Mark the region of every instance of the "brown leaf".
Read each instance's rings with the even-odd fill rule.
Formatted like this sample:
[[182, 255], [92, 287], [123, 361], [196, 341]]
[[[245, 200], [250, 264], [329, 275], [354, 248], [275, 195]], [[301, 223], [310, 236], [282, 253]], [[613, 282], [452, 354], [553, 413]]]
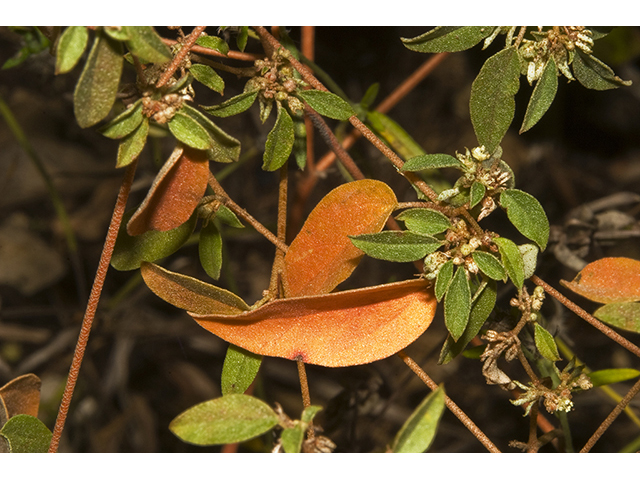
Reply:
[[360, 180], [345, 184], [333, 190], [323, 198], [310, 214], [301, 230], [291, 244], [285, 257], [283, 280], [285, 297], [289, 298], [329, 293], [340, 283], [350, 276], [362, 257], [364, 253], [352, 244], [349, 235], [379, 232], [397, 203], [396, 195], [385, 183], [374, 180]]
[[229, 342], [257, 354], [280, 357], [328, 367], [339, 367], [369, 363], [389, 356], [404, 348], [420, 336], [430, 324], [434, 316], [437, 303], [433, 294], [426, 281], [418, 279], [324, 295], [279, 299], [270, 302], [256, 309], [237, 315], [214, 315], [190, 314], [202, 327]]
[[146, 197], [127, 225], [127, 231], [131, 236], [139, 235], [149, 230], [166, 231], [176, 228], [188, 220], [205, 192], [209, 175], [209, 164], [206, 151], [198, 150], [183, 145], [177, 147], [157, 175]]
[[560, 281], [563, 286], [584, 297], [598, 303], [616, 303], [636, 301], [640, 300], [640, 261], [622, 257], [607, 257], [589, 264], [579, 272], [572, 282]]
[[[41, 380], [35, 374], [26, 374], [12, 380], [0, 388], [0, 397], [6, 410], [7, 420], [15, 415], [24, 414], [37, 417], [39, 408]], [[0, 416], [5, 416], [1, 413]]]

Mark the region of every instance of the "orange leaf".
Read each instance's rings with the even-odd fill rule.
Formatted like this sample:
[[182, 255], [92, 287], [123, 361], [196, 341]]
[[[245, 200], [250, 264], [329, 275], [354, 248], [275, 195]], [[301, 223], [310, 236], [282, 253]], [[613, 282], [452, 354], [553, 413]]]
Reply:
[[166, 231], [176, 228], [188, 220], [205, 192], [209, 175], [209, 164], [206, 151], [198, 150], [185, 146], [178, 145], [157, 175], [146, 197], [127, 225], [127, 231], [131, 236], [139, 235], [149, 230]]
[[589, 264], [570, 282], [560, 280], [562, 285], [578, 294], [595, 302], [608, 304], [613, 303], [630, 302], [640, 300], [640, 261], [622, 257], [607, 257]]
[[348, 235], [379, 232], [398, 202], [394, 193], [385, 183], [374, 180], [360, 180], [348, 183], [334, 189], [322, 199], [310, 214], [301, 230], [291, 244], [286, 254], [283, 276], [283, 285], [286, 298], [323, 294], [331, 292], [338, 284], [349, 277], [363, 256], [363, 252], [352, 244]]
[[[37, 417], [39, 408], [41, 381], [35, 374], [29, 373], [16, 378], [6, 384], [0, 388], [0, 395], [1, 403], [4, 407], [4, 411], [0, 413], [0, 417], [5, 422], [10, 418], [16, 415], [25, 414]], [[2, 418], [6, 415], [6, 419]]]
[[392, 355], [416, 340], [430, 324], [434, 316], [437, 303], [433, 294], [426, 281], [419, 279], [323, 295], [274, 300], [256, 309], [237, 315], [212, 315], [190, 314], [202, 327], [229, 342], [257, 354], [280, 357], [328, 367], [340, 367], [369, 363]]

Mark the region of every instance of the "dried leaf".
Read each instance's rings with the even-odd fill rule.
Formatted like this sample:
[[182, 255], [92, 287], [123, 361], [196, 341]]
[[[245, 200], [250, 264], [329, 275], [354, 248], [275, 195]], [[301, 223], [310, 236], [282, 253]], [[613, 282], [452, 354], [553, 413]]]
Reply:
[[598, 303], [611, 303], [632, 302], [640, 300], [640, 261], [622, 257], [607, 257], [588, 264], [575, 278], [572, 282], [560, 281], [563, 286], [584, 297]]
[[12, 417], [19, 414], [24, 414], [36, 417], [39, 409], [41, 380], [35, 375], [30, 373], [16, 378], [5, 384], [0, 390], [0, 396], [4, 404], [8, 418]]
[[324, 295], [279, 299], [270, 302], [259, 308], [237, 315], [212, 315], [189, 313], [202, 327], [227, 341], [256, 354], [280, 357], [328, 367], [341, 367], [368, 363], [385, 358], [404, 348], [420, 336], [430, 324], [437, 304], [427, 282], [418, 279]]
[[380, 231], [388, 217], [397, 204], [395, 194], [385, 183], [374, 180], [361, 180], [348, 183], [334, 189], [321, 200], [308, 217], [300, 232], [292, 242], [285, 257], [283, 281], [286, 298], [329, 293], [340, 283], [350, 276], [364, 254], [352, 244], [348, 236]]
[[203, 196], [207, 185], [209, 173], [209, 164], [206, 152], [190, 148], [186, 146], [177, 146], [158, 174], [146, 197], [127, 225], [127, 232], [131, 235], [139, 235], [149, 230], [166, 231], [176, 228], [188, 220]]

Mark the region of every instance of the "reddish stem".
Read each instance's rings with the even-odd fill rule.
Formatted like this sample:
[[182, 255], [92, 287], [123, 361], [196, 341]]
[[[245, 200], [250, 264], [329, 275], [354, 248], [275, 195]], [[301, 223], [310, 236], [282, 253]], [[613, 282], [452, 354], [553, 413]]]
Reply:
[[137, 166], [137, 160], [135, 160], [126, 169], [112, 216], [94, 282], [87, 305], [80, 332], [59, 410], [55, 425], [48, 453], [57, 453], [60, 439], [64, 426], [86, 348], [89, 336], [114, 248], [117, 236]]
[[156, 88], [159, 88], [166, 84], [167, 82], [173, 75], [189, 52], [195, 44], [200, 35], [206, 28], [206, 26], [199, 26], [194, 28], [190, 35], [182, 43], [181, 48], [174, 57], [167, 69], [163, 74], [156, 84]]

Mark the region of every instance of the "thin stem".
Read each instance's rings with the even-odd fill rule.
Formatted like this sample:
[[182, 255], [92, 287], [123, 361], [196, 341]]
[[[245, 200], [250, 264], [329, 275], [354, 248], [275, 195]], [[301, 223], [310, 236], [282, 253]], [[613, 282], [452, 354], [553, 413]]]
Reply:
[[[216, 69], [225, 71], [231, 73], [240, 77], [251, 77], [255, 75], [256, 71], [256, 67], [246, 67], [242, 68], [234, 67], [202, 57], [202, 56], [192, 53], [191, 57], [195, 61], [212, 67]], [[192, 52], [193, 52], [195, 48], [196, 47], [192, 48]]]
[[539, 411], [539, 406], [537, 401], [535, 401], [531, 408], [530, 415], [530, 426], [528, 444], [527, 453], [535, 453], [538, 451], [539, 447], [537, 436], [537, 426], [538, 424], [537, 419]]
[[163, 87], [173, 75], [196, 42], [201, 33], [206, 29], [206, 26], [197, 26], [185, 39], [180, 49], [174, 57], [166, 70], [156, 84], [156, 88]]
[[566, 307], [575, 313], [607, 336], [611, 339], [637, 356], [640, 357], [640, 348], [604, 324], [581, 308], [545, 282], [535, 275], [530, 278], [535, 284], [541, 286], [549, 294], [561, 302]]
[[[216, 50], [198, 45], [193, 45], [190, 51], [200, 54], [232, 59], [251, 62], [264, 57], [264, 55], [234, 51], [229, 51], [226, 55]], [[162, 38], [162, 42], [169, 46], [172, 46], [180, 42], [176, 41], [178, 40]]]
[[[484, 446], [492, 453], [500, 453], [500, 451], [481, 430], [449, 397], [445, 395], [445, 402], [447, 407]], [[413, 359], [412, 359], [403, 351], [396, 353], [412, 371], [433, 391], [437, 390], [439, 387]]]
[[305, 103], [305, 116], [311, 120], [323, 139], [331, 149], [354, 179], [363, 179], [366, 177], [357, 166], [349, 154], [344, 149], [322, 117], [307, 105]]
[[630, 402], [640, 391], [640, 380], [638, 380], [625, 396], [622, 400], [607, 417], [580, 451], [580, 453], [588, 453], [594, 445], [609, 427], [617, 417], [626, 407]]
[[210, 173], [209, 178], [209, 185], [220, 198], [222, 202], [226, 206], [249, 223], [251, 226], [279, 249], [286, 253], [288, 246], [278, 238], [245, 210], [232, 200], [216, 179], [214, 175]]
[[[286, 162], [280, 169], [279, 193], [278, 204], [277, 231], [277, 237], [280, 242], [284, 243], [286, 238], [287, 222], [287, 204], [288, 182], [288, 163]], [[285, 252], [277, 248], [272, 268], [270, 284], [270, 292], [276, 298], [280, 298], [282, 294], [279, 280], [282, 276], [282, 272], [284, 267], [284, 258]]]
[[100, 298], [102, 290], [113, 252], [117, 236], [125, 209], [128, 197], [134, 177], [137, 164], [137, 159], [126, 168], [105, 241], [94, 282], [87, 305], [80, 332], [59, 410], [54, 428], [49, 450], [50, 454], [57, 452], [60, 439], [62, 433], [88, 341], [90, 332]]

